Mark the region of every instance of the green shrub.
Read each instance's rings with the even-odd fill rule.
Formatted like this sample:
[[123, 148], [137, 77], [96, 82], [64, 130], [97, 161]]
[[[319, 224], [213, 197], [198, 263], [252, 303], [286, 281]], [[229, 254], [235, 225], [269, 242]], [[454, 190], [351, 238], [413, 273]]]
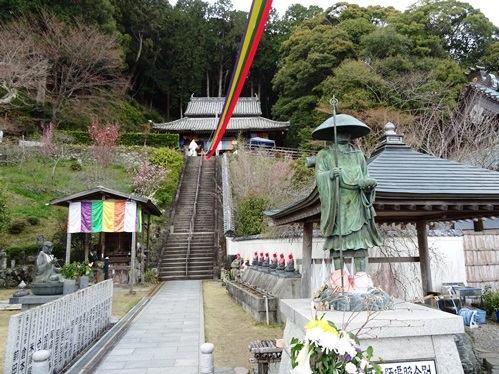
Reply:
[[24, 263], [27, 256], [34, 256], [38, 254], [39, 250], [38, 246], [35, 244], [32, 245], [16, 247], [18, 246], [7, 247], [6, 250], [8, 261], [14, 260], [18, 263]]
[[499, 290], [495, 290], [495, 291], [492, 290], [490, 285], [485, 285], [484, 290], [482, 297], [482, 309], [484, 309], [487, 313], [488, 314], [492, 315], [493, 314], [497, 311], [499, 311]]
[[262, 232], [264, 227], [264, 216], [263, 212], [268, 208], [269, 203], [269, 199], [267, 196], [259, 195], [253, 195], [241, 201], [238, 205], [238, 209], [235, 215], [235, 220], [236, 232], [238, 236], [256, 235]]
[[10, 223], [8, 230], [9, 233], [14, 235], [22, 233], [25, 228], [26, 228], [27, 224], [28, 223], [24, 220], [20, 219], [17, 219]]
[[[141, 133], [122, 133], [118, 144], [124, 146], [142, 146], [146, 145], [152, 147], [158, 148], [163, 147], [178, 148], [179, 144], [179, 138], [178, 134], [172, 134], [168, 133], [164, 134], [151, 133], [153, 134]], [[74, 138], [74, 144], [87, 145], [91, 145], [92, 141], [87, 131], [56, 131], [59, 133], [63, 133]]]
[[144, 281], [147, 283], [155, 284], [158, 283], [158, 277], [155, 271], [150, 269], [151, 270], [147, 270], [144, 274]]
[[177, 188], [179, 177], [182, 170], [183, 162], [183, 155], [174, 149], [170, 148], [161, 148], [153, 151], [149, 159], [151, 163], [164, 167], [169, 171], [168, 177], [164, 183], [162, 183], [161, 188], [156, 192], [155, 197], [157, 199], [163, 204], [167, 204], [171, 203]]
[[70, 165], [69, 167], [71, 171], [75, 172], [79, 172], [83, 169], [81, 164], [77, 161], [73, 160]]

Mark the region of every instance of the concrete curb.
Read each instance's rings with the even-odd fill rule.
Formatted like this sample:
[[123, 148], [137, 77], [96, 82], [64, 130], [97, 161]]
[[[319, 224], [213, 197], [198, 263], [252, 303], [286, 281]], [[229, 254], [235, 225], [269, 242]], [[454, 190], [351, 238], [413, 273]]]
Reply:
[[63, 372], [68, 374], [93, 373], [101, 362], [115, 345], [119, 343], [120, 339], [128, 329], [132, 322], [136, 319], [143, 309], [151, 299], [165, 283], [161, 282], [151, 290], [149, 294], [140, 300], [138, 304], [133, 307], [127, 314], [111, 327], [111, 329], [98, 339], [95, 344], [78, 357], [76, 362], [68, 368], [63, 370]]

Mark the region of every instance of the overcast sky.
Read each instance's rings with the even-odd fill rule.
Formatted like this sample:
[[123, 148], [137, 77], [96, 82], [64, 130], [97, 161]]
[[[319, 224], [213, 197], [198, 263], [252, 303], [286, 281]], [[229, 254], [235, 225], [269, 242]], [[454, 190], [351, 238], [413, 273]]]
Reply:
[[[461, 0], [480, 10], [486, 17], [498, 27], [499, 27], [499, 0]], [[273, 0], [272, 6], [282, 15], [290, 5], [298, 3], [306, 7], [313, 5], [317, 5], [324, 9], [340, 1], [341, 0]], [[347, 2], [353, 4], [357, 4], [361, 6], [375, 5], [388, 6], [392, 6], [400, 11], [404, 11], [411, 5], [417, 1], [415, 0], [344, 0]], [[238, 10], [249, 11], [253, 0], [231, 0], [234, 8]], [[216, 0], [206, 0], [210, 3], [214, 3]], [[169, 2], [174, 4], [175, 0]]]

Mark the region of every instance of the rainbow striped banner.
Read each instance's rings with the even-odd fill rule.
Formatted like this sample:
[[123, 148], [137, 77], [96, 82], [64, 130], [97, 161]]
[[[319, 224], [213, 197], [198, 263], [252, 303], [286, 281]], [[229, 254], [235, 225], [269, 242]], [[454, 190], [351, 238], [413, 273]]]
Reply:
[[248, 15], [246, 26], [241, 42], [236, 62], [231, 79], [221, 115], [219, 119], [213, 142], [205, 158], [210, 159], [216, 151], [219, 143], [224, 135], [226, 129], [245, 82], [255, 54], [266, 24], [270, 10], [271, 10], [272, 0], [253, 0], [252, 6]]
[[140, 205], [135, 201], [124, 201], [107, 200], [103, 201], [86, 201], [70, 203], [69, 208], [68, 226], [67, 233], [73, 233], [117, 232], [141, 232], [142, 228], [142, 217]]

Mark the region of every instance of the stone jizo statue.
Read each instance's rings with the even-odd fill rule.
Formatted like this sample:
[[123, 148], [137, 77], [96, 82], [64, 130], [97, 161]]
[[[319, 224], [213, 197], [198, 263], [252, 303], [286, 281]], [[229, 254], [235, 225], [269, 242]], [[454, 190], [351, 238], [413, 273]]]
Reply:
[[285, 260], [284, 255], [282, 252], [279, 257], [278, 262], [276, 269], [276, 271], [283, 272], [285, 268]]
[[277, 253], [274, 253], [272, 257], [269, 265], [269, 269], [270, 271], [274, 271], [277, 267], [278, 258], [277, 257]]
[[292, 254], [289, 254], [287, 263], [286, 264], [285, 271], [288, 272], [294, 272], [295, 270], [294, 263], [294, 259]]
[[240, 275], [240, 270], [242, 263], [243, 265], [243, 260], [239, 253], [237, 254], [235, 259], [232, 261], [231, 266], [231, 278], [233, 279], [237, 279]]
[[258, 266], [258, 253], [256, 252], [255, 251], [252, 259], [252, 264], [250, 264], [254, 267]]
[[[351, 116], [341, 114], [336, 117], [336, 126], [337, 134], [336, 141], [318, 153], [315, 162], [315, 175], [321, 203], [321, 218], [320, 227], [322, 234], [325, 238], [324, 250], [329, 250], [335, 264], [335, 269], [340, 269], [340, 251], [344, 251], [342, 256], [354, 258], [357, 271], [365, 272], [367, 265], [368, 248], [381, 245], [382, 239], [374, 222], [375, 212], [373, 206], [375, 194], [376, 181], [369, 176], [366, 162], [363, 153], [352, 146], [349, 140], [366, 135], [370, 132], [369, 127]], [[320, 126], [311, 134], [314, 139], [334, 141], [334, 123], [332, 117]]]

